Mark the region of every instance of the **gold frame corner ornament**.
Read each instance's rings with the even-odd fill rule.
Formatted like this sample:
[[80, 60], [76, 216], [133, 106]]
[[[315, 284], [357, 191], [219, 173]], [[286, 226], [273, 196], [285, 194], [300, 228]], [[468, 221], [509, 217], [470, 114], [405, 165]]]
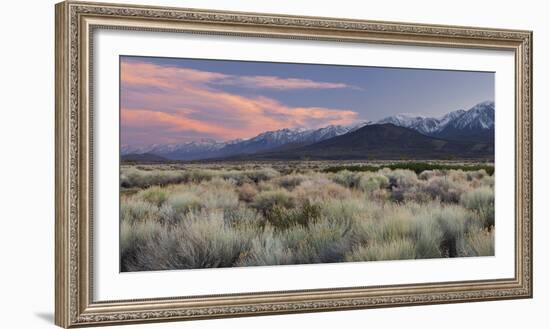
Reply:
[[[532, 297], [532, 48], [532, 32], [513, 30], [418, 24], [233, 12], [66, 1], [56, 5], [55, 60], [56, 71], [55, 190], [56, 227], [55, 232], [55, 324], [65, 328], [96, 325], [151, 322], [340, 310], [524, 298]], [[515, 92], [516, 130], [516, 195], [515, 278], [474, 281], [348, 288], [237, 294], [200, 297], [187, 297], [97, 302], [92, 300], [91, 259], [91, 229], [92, 221], [91, 196], [92, 167], [91, 128], [91, 63], [92, 33], [99, 28], [119, 29], [143, 31], [162, 31], [294, 39], [360, 42], [467, 48], [509, 50], [515, 53], [516, 88]]]

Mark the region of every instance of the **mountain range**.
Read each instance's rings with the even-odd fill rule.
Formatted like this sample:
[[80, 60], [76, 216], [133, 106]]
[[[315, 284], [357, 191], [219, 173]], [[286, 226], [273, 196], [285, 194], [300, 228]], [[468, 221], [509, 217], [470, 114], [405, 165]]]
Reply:
[[458, 109], [440, 117], [427, 117], [402, 114], [387, 117], [374, 122], [368, 121], [349, 126], [331, 125], [317, 129], [289, 128], [264, 132], [250, 139], [221, 142], [205, 139], [179, 144], [159, 144], [142, 147], [121, 146], [122, 160], [151, 162], [175, 160], [232, 159], [293, 159], [305, 157], [315, 159], [357, 159], [361, 158], [378, 159], [413, 158], [452, 158], [492, 157], [494, 152], [494, 102], [487, 101], [477, 104], [469, 110]]

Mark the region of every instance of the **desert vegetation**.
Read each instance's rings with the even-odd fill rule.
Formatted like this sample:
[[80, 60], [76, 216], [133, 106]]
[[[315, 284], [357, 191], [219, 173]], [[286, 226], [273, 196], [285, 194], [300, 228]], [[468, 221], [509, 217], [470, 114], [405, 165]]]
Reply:
[[320, 263], [478, 256], [494, 256], [494, 181], [492, 165], [479, 164], [362, 163], [340, 164], [316, 162], [249, 163], [223, 163], [123, 165], [121, 169], [120, 241], [121, 271], [132, 271]]

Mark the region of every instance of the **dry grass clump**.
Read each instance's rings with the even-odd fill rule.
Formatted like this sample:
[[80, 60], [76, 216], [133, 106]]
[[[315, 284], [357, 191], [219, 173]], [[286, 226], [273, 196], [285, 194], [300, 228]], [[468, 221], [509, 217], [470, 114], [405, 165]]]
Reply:
[[476, 256], [494, 255], [494, 179], [483, 170], [471, 171], [440, 169], [417, 171], [388, 168], [370, 171], [347, 171], [325, 172], [310, 164], [302, 168], [289, 165], [274, 168], [264, 165], [255, 165], [226, 167], [219, 165], [122, 167], [121, 180], [122, 189], [138, 191], [121, 195], [120, 218], [120, 250], [122, 271], [132, 271], [266, 265], [273, 265]]

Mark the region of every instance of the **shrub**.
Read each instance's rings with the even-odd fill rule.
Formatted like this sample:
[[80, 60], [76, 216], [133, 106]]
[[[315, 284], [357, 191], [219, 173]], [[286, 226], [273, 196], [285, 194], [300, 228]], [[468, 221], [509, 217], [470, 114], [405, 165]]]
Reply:
[[397, 240], [392, 240], [381, 242], [375, 242], [371, 244], [354, 249], [354, 250], [346, 255], [345, 260], [352, 262], [370, 261], [391, 260], [397, 260], [412, 259], [416, 258], [415, 247], [414, 242], [409, 239], [401, 239]]
[[166, 204], [163, 204], [159, 209], [158, 214], [158, 218], [159, 222], [167, 224], [173, 224], [179, 221], [181, 217], [180, 218], [180, 214], [175, 211], [170, 205]]
[[400, 163], [396, 163], [380, 166], [362, 165], [340, 166], [333, 166], [325, 168], [322, 172], [335, 173], [344, 170], [359, 172], [364, 172], [366, 171], [375, 172], [382, 168], [391, 170], [404, 169], [411, 170], [418, 174], [419, 174], [427, 170], [449, 170], [456, 169], [454, 170], [473, 171], [483, 169], [490, 175], [493, 175], [494, 171], [494, 166], [482, 164], [478, 165], [459, 164], [455, 165], [419, 162], [402, 162]]
[[120, 217], [121, 221], [131, 224], [138, 222], [149, 220], [155, 220], [158, 216], [158, 208], [150, 203], [145, 201], [133, 198], [127, 199], [122, 199], [120, 205]]
[[429, 180], [423, 189], [432, 199], [438, 199], [443, 202], [452, 203], [458, 203], [462, 194], [467, 190], [467, 186], [459, 182], [451, 180], [449, 177], [434, 177]]
[[462, 170], [449, 170], [446, 175], [444, 175], [447, 179], [453, 182], [463, 182], [468, 180], [468, 174]]
[[375, 174], [362, 174], [360, 178], [358, 186], [363, 192], [367, 193], [371, 193], [375, 192], [379, 190], [388, 188], [389, 184], [389, 180], [386, 176]]
[[289, 209], [279, 206], [273, 207], [265, 216], [268, 222], [275, 228], [279, 230], [285, 230], [298, 225], [306, 227], [318, 220], [320, 216], [320, 206], [306, 201], [305, 203], [296, 208]]
[[480, 180], [480, 184], [483, 186], [485, 186], [489, 187], [494, 188], [494, 176], [485, 176]]
[[[325, 219], [320, 219], [303, 230], [307, 233], [301, 237], [302, 239], [298, 241], [293, 241], [297, 244], [289, 248], [294, 251], [295, 258], [295, 262], [299, 264], [322, 263], [340, 262], [344, 260], [344, 256], [351, 248], [350, 231], [351, 227], [345, 223], [332, 221]], [[293, 227], [287, 231], [294, 231], [297, 227]]]
[[333, 181], [345, 187], [350, 188], [357, 188], [359, 185], [361, 179], [361, 175], [347, 170], [342, 170], [344, 171], [340, 171], [333, 175]]
[[284, 246], [283, 242], [279, 237], [274, 234], [273, 230], [267, 228], [261, 236], [257, 237], [252, 241], [250, 250], [238, 261], [238, 266], [279, 265], [292, 264], [295, 262], [293, 252]]
[[[121, 271], [177, 269], [258, 265], [299, 264], [334, 262], [494, 255], [494, 177], [471, 165], [458, 165], [451, 167], [426, 166], [408, 163], [398, 163], [381, 166], [343, 166], [339, 170], [322, 173], [312, 165], [273, 164], [273, 168], [254, 163], [239, 164], [215, 163], [195, 165], [185, 164], [122, 167], [121, 184], [127, 193], [121, 196], [120, 215]], [[325, 168], [321, 162], [317, 167]]]
[[252, 239], [252, 235], [245, 230], [235, 230], [225, 224], [222, 212], [201, 212], [199, 213], [188, 213], [182, 223], [173, 231], [177, 239], [176, 252], [174, 262], [175, 268], [185, 269], [186, 268], [200, 268], [223, 267], [233, 266], [240, 258], [242, 254], [247, 252], [250, 247], [250, 243]]
[[195, 170], [190, 170], [186, 172], [185, 173], [185, 182], [190, 183], [201, 183], [205, 181], [208, 181], [215, 177], [216, 173], [216, 172], [212, 170], [202, 169], [193, 169]]
[[238, 194], [239, 196], [239, 200], [246, 202], [252, 202], [258, 193], [258, 191], [254, 185], [247, 183], [245, 183], [237, 189]]
[[351, 192], [350, 190], [323, 177], [313, 176], [304, 181], [297, 187], [293, 191], [293, 195], [303, 203], [307, 200], [317, 202], [323, 202], [336, 199], [341, 200], [351, 197]]
[[250, 231], [233, 229], [224, 223], [223, 212], [206, 212], [202, 211], [198, 213], [191, 212], [187, 213], [182, 220], [174, 225], [164, 225], [160, 223], [145, 222], [129, 227], [124, 223], [124, 248], [121, 253], [123, 270], [160, 270], [198, 268], [227, 267], [235, 265], [242, 256], [248, 252], [253, 236]]
[[227, 179], [231, 179], [235, 181], [237, 185], [241, 185], [245, 183], [258, 183], [264, 181], [268, 181], [280, 175], [278, 171], [272, 168], [268, 167], [266, 168], [253, 169], [245, 170], [240, 170], [222, 171], [219, 173], [220, 177]]
[[480, 187], [464, 194], [461, 199], [461, 203], [464, 207], [473, 211], [477, 213], [480, 217], [485, 227], [490, 228], [488, 227], [494, 226], [494, 189], [490, 187]]
[[151, 186], [158, 185], [163, 186], [169, 184], [175, 184], [183, 182], [186, 180], [186, 176], [183, 171], [163, 170], [151, 170], [147, 171], [138, 169], [134, 167], [123, 167], [121, 171], [121, 177], [120, 181], [121, 187], [127, 188], [136, 187], [146, 188]]
[[424, 180], [428, 180], [434, 177], [443, 176], [444, 174], [445, 173], [441, 170], [437, 169], [433, 170], [425, 170], [421, 172], [418, 176], [419, 179]]
[[202, 205], [199, 196], [195, 193], [188, 191], [184, 191], [180, 192], [175, 192], [171, 193], [166, 203], [171, 206], [176, 212], [181, 213], [185, 213], [189, 211], [195, 211], [201, 209]]
[[370, 216], [369, 204], [362, 200], [355, 198], [349, 198], [351, 199], [339, 200], [328, 200], [320, 204], [320, 214], [322, 218], [331, 222], [340, 223], [350, 228], [355, 226], [357, 221]]
[[199, 197], [204, 208], [211, 209], [226, 209], [238, 207], [238, 197], [235, 191], [234, 186], [231, 182], [220, 178], [216, 178], [208, 182], [204, 182], [199, 185]]
[[380, 172], [388, 178], [390, 187], [394, 187], [405, 188], [411, 187], [417, 185], [418, 181], [416, 174], [413, 171], [400, 169], [394, 170], [390, 170], [386, 168]]
[[121, 271], [133, 271], [150, 270], [155, 268], [157, 262], [153, 258], [149, 258], [150, 251], [147, 247], [154, 241], [157, 241], [161, 235], [162, 227], [158, 222], [148, 220], [137, 222], [130, 222], [122, 220], [120, 226], [120, 255], [121, 259], [120, 266]]
[[227, 224], [238, 229], [258, 229], [264, 226], [264, 219], [258, 212], [253, 209], [244, 206], [240, 206], [236, 208], [225, 209], [223, 216], [226, 223]]
[[486, 172], [485, 169], [479, 169], [479, 170], [467, 172], [467, 178], [469, 181], [474, 180], [480, 180], [486, 177], [488, 177]]
[[284, 188], [288, 190], [292, 190], [293, 189], [297, 186], [299, 185], [307, 179], [306, 176], [299, 174], [290, 174], [292, 175], [287, 175], [279, 177], [275, 179], [273, 179], [273, 182], [279, 186]]
[[364, 214], [361, 219], [355, 223], [355, 238], [360, 244], [395, 240], [402, 239], [408, 237], [411, 233], [411, 214], [408, 209], [404, 209], [399, 206], [391, 206], [387, 207], [378, 207], [374, 209], [370, 209], [368, 213]]
[[167, 200], [169, 195], [165, 189], [159, 186], [153, 186], [142, 191], [137, 194], [137, 197], [142, 199], [155, 205], [160, 206]]
[[283, 189], [278, 190], [261, 192], [257, 195], [251, 206], [266, 215], [276, 207], [285, 208], [291, 208], [296, 204], [291, 194], [287, 191]]
[[456, 257], [461, 256], [464, 248], [464, 234], [467, 230], [468, 214], [464, 209], [458, 206], [447, 206], [437, 211], [434, 215], [436, 221], [439, 225], [443, 239], [441, 247], [443, 255], [450, 257]]
[[481, 229], [469, 233], [466, 238], [466, 256], [495, 256], [494, 243], [494, 230], [489, 231], [488, 229]]
[[261, 181], [267, 181], [279, 176], [281, 174], [276, 170], [272, 168], [268, 167], [266, 168], [262, 168], [257, 170], [247, 171], [246, 174], [250, 179], [257, 183]]
[[421, 214], [416, 215], [413, 219], [412, 228], [412, 236], [415, 242], [415, 250], [416, 258], [437, 258], [442, 256], [440, 248], [443, 242], [444, 235], [429, 209]]

